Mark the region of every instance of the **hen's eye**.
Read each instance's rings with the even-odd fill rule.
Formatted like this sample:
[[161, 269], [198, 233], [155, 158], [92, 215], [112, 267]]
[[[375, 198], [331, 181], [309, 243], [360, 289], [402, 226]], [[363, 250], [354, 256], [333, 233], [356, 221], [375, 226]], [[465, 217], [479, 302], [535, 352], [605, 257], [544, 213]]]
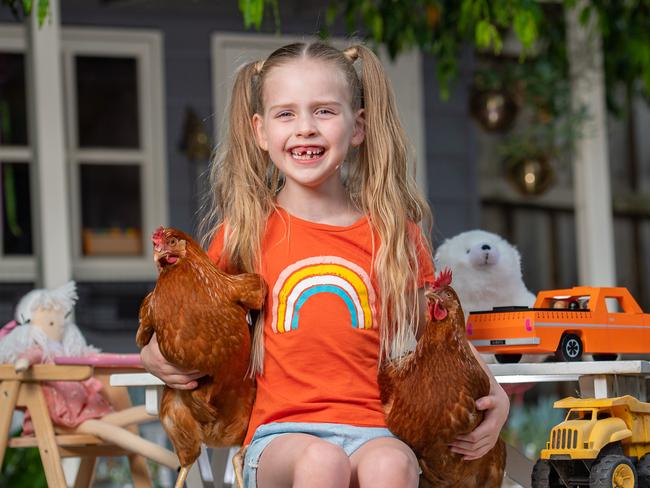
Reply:
[[177, 243], [177, 239], [175, 238], [171, 238], [169, 241], [169, 245], [171, 246], [175, 246]]

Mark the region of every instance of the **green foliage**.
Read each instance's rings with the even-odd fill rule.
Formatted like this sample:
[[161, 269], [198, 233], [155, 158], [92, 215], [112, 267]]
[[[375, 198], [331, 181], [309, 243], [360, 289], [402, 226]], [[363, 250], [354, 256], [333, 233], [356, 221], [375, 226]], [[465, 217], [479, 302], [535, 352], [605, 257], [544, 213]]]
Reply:
[[280, 29], [278, 0], [239, 0], [239, 8], [243, 16], [244, 26], [246, 29], [255, 28], [256, 30], [260, 30], [264, 17], [265, 5], [271, 8], [275, 22], [275, 28], [277, 32]]
[[[563, 40], [553, 38], [552, 22], [544, 14], [545, 3], [533, 0], [329, 0], [324, 24], [320, 32], [321, 37], [327, 37], [333, 25], [342, 20], [349, 35], [362, 35], [370, 43], [385, 46], [391, 57], [416, 46], [436, 57], [438, 78], [442, 98], [448, 98], [450, 84], [458, 75], [458, 61], [466, 45], [498, 54], [502, 51], [504, 34], [511, 30], [522, 45], [521, 62], [529, 58], [537, 47], [561, 43], [534, 56], [547, 56], [547, 62], [551, 64], [558, 62], [557, 51], [567, 51]], [[630, 86], [650, 99], [650, 0], [588, 0], [579, 8], [577, 0], [561, 0], [556, 4], [564, 9], [580, 8], [579, 17], [583, 25], [595, 20], [602, 37], [608, 88], [620, 83]], [[263, 18], [265, 4], [273, 4], [277, 7], [277, 0], [239, 0], [246, 27], [254, 26], [259, 29]]]
[[[30, 15], [34, 6], [34, 0], [2, 0], [2, 5], [8, 6], [16, 18], [21, 20]], [[37, 17], [40, 25], [42, 26], [45, 19], [49, 13], [49, 0], [36, 0]]]
[[[602, 41], [604, 56], [606, 82], [610, 96], [615, 91], [611, 89], [618, 84], [623, 84], [634, 92], [642, 94], [646, 99], [650, 101], [650, 0], [630, 0], [622, 1], [600, 0], [590, 0], [589, 4], [581, 13], [581, 20], [587, 21], [593, 16], [602, 34]], [[607, 98], [611, 109], [619, 109], [611, 96]]]
[[[529, 0], [404, 0], [397, 2], [390, 0], [332, 0], [330, 4], [331, 11], [343, 15], [348, 33], [361, 31], [366, 33], [366, 39], [377, 45], [384, 45], [391, 57], [416, 46], [436, 57], [441, 96], [448, 98], [450, 83], [457, 77], [459, 56], [463, 47], [469, 44], [480, 49], [500, 53], [502, 49], [504, 31], [512, 26], [523, 47], [524, 57], [538, 38], [539, 27], [543, 19], [538, 1]], [[338, 15], [329, 14], [326, 19], [328, 28], [336, 21]]]
[[535, 404], [529, 403], [512, 405], [507, 423], [501, 433], [504, 440], [521, 451], [530, 459], [535, 459], [539, 456], [539, 452], [544, 448], [552, 427], [563, 421], [566, 411], [553, 408], [553, 403], [558, 398], [546, 397], [540, 397]]
[[45, 476], [41, 461], [39, 452], [37, 448], [29, 448], [13, 449], [6, 450], [1, 472], [0, 475], [0, 488], [14, 488], [19, 487], [42, 488], [47, 488]]

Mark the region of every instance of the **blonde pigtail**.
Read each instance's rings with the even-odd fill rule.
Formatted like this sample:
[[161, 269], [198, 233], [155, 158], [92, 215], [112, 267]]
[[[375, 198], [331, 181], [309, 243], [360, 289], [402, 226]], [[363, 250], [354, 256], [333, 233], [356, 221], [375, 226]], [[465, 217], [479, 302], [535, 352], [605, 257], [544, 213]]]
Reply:
[[[428, 205], [417, 189], [414, 176], [409, 170], [410, 154], [409, 145], [401, 124], [392, 88], [380, 61], [370, 49], [360, 45], [346, 50], [345, 54], [353, 63], [356, 56], [361, 64], [362, 101], [365, 118], [365, 140], [359, 151], [359, 159], [353, 178], [359, 188], [359, 205], [368, 215], [379, 236], [380, 247], [377, 253], [375, 268], [383, 305], [378, 317], [382, 325], [381, 360], [401, 357], [414, 342], [418, 316], [417, 289], [418, 266], [417, 249], [409, 228], [409, 221], [418, 224], [425, 220], [424, 237], [429, 235], [431, 217]], [[423, 244], [430, 249], [427, 237]]]
[[[221, 138], [222, 142], [216, 152], [211, 165], [210, 184], [213, 191], [210, 197], [212, 210], [203, 218], [202, 225], [204, 242], [212, 238], [219, 226], [225, 225], [222, 255], [232, 272], [261, 272], [261, 241], [266, 221], [273, 207], [273, 191], [269, 186], [267, 175], [270, 165], [267, 154], [257, 146], [252, 121], [253, 115], [261, 110], [259, 73], [261, 69], [261, 62], [252, 62], [240, 68], [234, 82], [228, 112], [228, 119]], [[254, 374], [262, 371], [263, 346], [262, 323], [259, 319], [255, 327], [250, 373]]]

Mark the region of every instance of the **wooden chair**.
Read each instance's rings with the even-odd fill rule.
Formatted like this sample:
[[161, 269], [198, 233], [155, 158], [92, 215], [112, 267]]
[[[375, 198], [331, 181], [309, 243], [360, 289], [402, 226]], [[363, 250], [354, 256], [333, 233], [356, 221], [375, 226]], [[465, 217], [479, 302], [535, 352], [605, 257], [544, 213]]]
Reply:
[[[111, 387], [108, 382], [109, 373], [118, 372], [115, 368], [94, 368], [90, 366], [79, 366], [36, 364], [23, 373], [16, 373], [12, 364], [0, 365], [0, 463], [3, 459], [6, 447], [13, 448], [38, 447], [48, 486], [52, 488], [63, 488], [67, 487], [61, 463], [61, 457], [81, 457], [81, 464], [75, 482], [74, 488], [89, 487], [93, 479], [97, 456], [128, 456], [133, 484], [137, 488], [151, 487], [152, 483], [145, 459], [136, 446], [130, 451], [79, 429], [64, 429], [52, 425], [41, 384], [50, 381], [79, 381], [87, 379], [93, 375], [102, 381], [108, 398], [115, 411], [100, 420], [125, 428], [138, 435], [136, 424], [156, 419], [145, 413], [144, 406], [132, 407], [126, 388]], [[31, 414], [35, 436], [8, 438], [13, 413], [16, 408], [27, 408]]]

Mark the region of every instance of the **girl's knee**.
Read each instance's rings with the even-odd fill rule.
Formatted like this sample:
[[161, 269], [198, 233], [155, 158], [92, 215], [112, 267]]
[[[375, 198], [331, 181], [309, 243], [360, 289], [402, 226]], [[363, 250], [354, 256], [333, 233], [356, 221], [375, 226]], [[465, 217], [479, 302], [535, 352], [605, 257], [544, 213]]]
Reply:
[[343, 449], [336, 445], [322, 441], [311, 443], [306, 447], [298, 460], [296, 464], [296, 474], [302, 473], [303, 475], [308, 473], [321, 479], [327, 478], [332, 480], [341, 479], [349, 479], [351, 469], [349, 458]]
[[418, 482], [420, 469], [415, 455], [411, 452], [400, 448], [384, 447], [373, 451], [371, 458], [366, 459], [358, 465], [358, 475], [361, 486], [393, 486], [410, 487], [417, 486]]

